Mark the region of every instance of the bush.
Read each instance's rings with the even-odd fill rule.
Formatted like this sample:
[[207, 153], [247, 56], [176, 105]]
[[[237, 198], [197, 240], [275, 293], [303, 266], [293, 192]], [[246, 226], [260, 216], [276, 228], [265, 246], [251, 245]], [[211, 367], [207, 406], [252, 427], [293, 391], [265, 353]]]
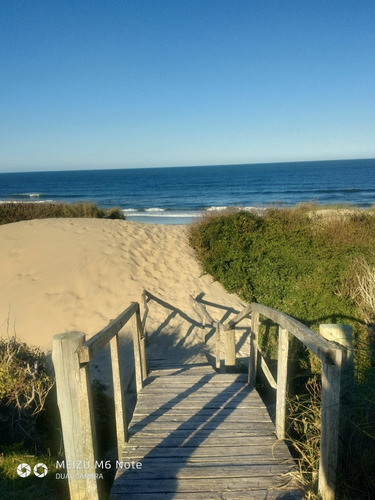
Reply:
[[100, 218], [119, 219], [123, 220], [126, 218], [120, 208], [115, 208], [105, 209], [99, 208], [95, 203], [78, 203], [74, 204], [60, 203], [34, 203], [30, 202], [14, 203], [0, 203], [0, 224], [11, 223], [26, 220], [48, 218]]
[[255, 301], [283, 311], [311, 327], [317, 327], [319, 323], [346, 321], [357, 327], [356, 319], [360, 313], [354, 302], [346, 297], [345, 287], [351, 278], [353, 259], [359, 256], [365, 257], [369, 265], [375, 265], [375, 217], [370, 213], [350, 213], [343, 219], [327, 216], [319, 216], [319, 210], [312, 213], [304, 207], [293, 209], [270, 209], [262, 216], [246, 212], [212, 218], [192, 226], [190, 232], [190, 243], [195, 249], [204, 269], [225, 286], [228, 291], [236, 293], [247, 302]]
[[40, 440], [36, 427], [36, 421], [38, 414], [42, 411], [48, 394], [54, 384], [54, 380], [47, 372], [44, 354], [37, 348], [32, 348], [14, 338], [0, 340], [0, 422], [3, 430], [1, 444], [12, 443], [16, 441], [27, 441], [34, 444]]
[[[375, 313], [373, 308], [375, 303], [375, 217], [374, 211], [346, 210], [321, 210], [317, 207], [302, 206], [291, 209], [270, 208], [261, 216], [244, 211], [202, 220], [190, 227], [190, 241], [205, 271], [221, 282], [228, 291], [235, 293], [248, 302], [258, 302], [279, 310], [297, 319], [317, 331], [320, 323], [348, 323], [354, 329], [354, 355], [356, 382], [356, 396], [351, 413], [347, 415], [353, 445], [344, 451], [339, 485], [341, 498], [369, 498], [375, 494], [375, 479], [372, 472], [375, 461], [375, 384]], [[298, 342], [291, 342], [290, 361], [293, 374], [293, 384], [290, 388], [290, 427], [299, 456], [304, 463], [305, 474], [315, 483], [319, 451], [317, 436], [319, 432], [319, 365], [313, 355]], [[267, 357], [277, 358], [277, 345], [276, 328], [264, 321], [260, 334], [260, 347]]]

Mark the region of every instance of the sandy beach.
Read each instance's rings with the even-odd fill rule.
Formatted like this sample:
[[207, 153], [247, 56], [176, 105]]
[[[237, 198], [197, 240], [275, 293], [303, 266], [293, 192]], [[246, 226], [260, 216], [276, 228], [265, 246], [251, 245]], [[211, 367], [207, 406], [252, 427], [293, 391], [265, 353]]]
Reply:
[[[0, 288], [0, 336], [16, 335], [18, 339], [39, 347], [48, 353], [51, 349], [53, 335], [67, 331], [78, 330], [87, 334], [87, 338], [94, 334], [116, 317], [133, 301], [141, 301], [141, 292], [145, 289], [176, 308], [175, 313], [151, 301], [147, 327], [150, 333], [156, 332], [170, 338], [175, 345], [184, 338], [184, 345], [197, 344], [201, 336], [201, 328], [197, 328], [198, 316], [188, 298], [203, 293], [204, 300], [220, 306], [224, 305], [236, 311], [242, 310], [241, 302], [236, 296], [226, 293], [220, 285], [202, 272], [187, 241], [187, 226], [173, 226], [145, 224], [129, 221], [90, 219], [47, 219], [21, 222], [0, 226], [0, 259], [1, 265]], [[228, 317], [228, 310], [214, 306], [208, 306], [209, 313], [217, 320]]]

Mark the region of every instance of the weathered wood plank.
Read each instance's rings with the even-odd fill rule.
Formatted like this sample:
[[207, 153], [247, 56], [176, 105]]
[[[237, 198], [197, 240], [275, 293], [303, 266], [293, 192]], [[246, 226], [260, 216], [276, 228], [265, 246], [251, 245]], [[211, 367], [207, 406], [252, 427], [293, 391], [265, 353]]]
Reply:
[[[211, 395], [208, 393], [202, 394], [187, 394], [184, 396], [177, 395], [173, 396], [160, 395], [159, 397], [154, 397], [154, 403], [157, 398], [157, 403], [165, 409], [174, 407], [174, 406], [182, 408], [185, 404], [186, 408], [191, 404], [199, 403], [206, 408], [221, 408], [226, 406], [233, 409], [237, 407], [241, 408], [253, 406], [258, 406], [263, 407], [262, 402], [255, 398], [248, 397], [246, 398], [236, 394], [231, 397], [228, 395]], [[148, 395], [139, 398], [139, 408], [151, 405], [154, 409], [156, 405], [152, 405], [152, 396]]]
[[336, 475], [338, 455], [339, 437], [340, 381], [343, 355], [343, 351], [337, 349], [336, 358], [336, 363], [332, 365], [325, 362], [322, 363], [322, 386], [321, 409], [321, 442], [319, 472], [319, 492], [325, 500], [335, 500]]
[[204, 325], [208, 323], [212, 325], [216, 322], [215, 321], [209, 313], [203, 304], [197, 301], [191, 296], [190, 295], [190, 300], [193, 304], [194, 307], [199, 310], [202, 321]]
[[[170, 467], [169, 462], [180, 467], [187, 464], [211, 466], [221, 464], [234, 466], [238, 464], [242, 466], [248, 466], [265, 464], [272, 465], [278, 465], [285, 464], [287, 460], [289, 464], [295, 466], [294, 460], [290, 458], [284, 460], [280, 460], [280, 457], [271, 458], [267, 455], [261, 455], [261, 449], [257, 447], [253, 455], [243, 455], [229, 454], [224, 457], [216, 454], [210, 456], [192, 457], [186, 452], [189, 450], [185, 450], [185, 456], [167, 455], [162, 454], [154, 455], [152, 452], [148, 453], [146, 458], [140, 454], [143, 449], [136, 450], [140, 453], [129, 453], [121, 459], [125, 462], [127, 461], [142, 462], [144, 468], [155, 462], [156, 457], [158, 465], [165, 467]], [[167, 450], [163, 450], [165, 454]]]
[[244, 427], [252, 427], [260, 423], [273, 425], [269, 418], [269, 416], [264, 414], [258, 417], [256, 411], [248, 418], [244, 417], [238, 418], [223, 418], [220, 414], [217, 419], [204, 415], [201, 417], [193, 418], [189, 415], [187, 416], [181, 415], [177, 418], [173, 419], [173, 418], [156, 419], [152, 417], [148, 418], [140, 418], [132, 421], [132, 427], [131, 428], [137, 431], [141, 428], [146, 427], [150, 429], [157, 428], [155, 427], [172, 430], [177, 428], [186, 429], [198, 429], [203, 425], [202, 422], [205, 422], [205, 427], [210, 429], [221, 428], [231, 428], [237, 430]]
[[269, 488], [280, 486], [286, 483], [282, 476], [296, 470], [296, 466], [285, 444], [276, 444], [275, 428], [259, 395], [254, 389], [246, 384], [247, 376], [243, 374], [220, 375], [212, 371], [208, 374], [194, 376], [191, 371], [170, 370], [167, 376], [149, 377], [140, 393], [129, 431], [130, 438], [123, 451], [122, 460], [142, 462], [142, 470], [117, 471], [115, 482], [111, 492], [111, 498], [136, 498], [140, 495], [153, 500], [159, 498], [175, 498], [176, 494], [187, 498], [224, 498], [223, 493], [238, 490], [241, 497], [244, 492], [250, 500], [250, 490], [267, 492]]
[[213, 492], [232, 491], [248, 489], [254, 488], [255, 490], [264, 489], [271, 489], [274, 487], [280, 487], [288, 483], [289, 479], [283, 479], [274, 475], [268, 475], [257, 477], [242, 477], [241, 480], [235, 481], [228, 485], [228, 478], [206, 478], [199, 480], [195, 478], [189, 479], [175, 479], [147, 480], [144, 478], [137, 479], [136, 473], [132, 474], [125, 473], [126, 481], [115, 481], [112, 491], [116, 494], [122, 494], [127, 495], [130, 490], [132, 493], [169, 493], [173, 492], [180, 493], [191, 492], [191, 493], [208, 491]]
[[272, 422], [261, 422], [257, 421], [249, 424], [242, 424], [240, 423], [236, 426], [213, 423], [213, 424], [202, 422], [200, 426], [195, 426], [188, 423], [179, 426], [175, 429], [170, 429], [165, 426], [161, 426], [150, 424], [144, 427], [140, 424], [136, 424], [128, 429], [132, 436], [136, 434], [141, 427], [143, 435], [151, 434], [157, 436], [165, 435], [167, 436], [176, 437], [189, 435], [193, 433], [200, 436], [209, 435], [214, 431], [219, 435], [226, 436], [247, 435], [251, 436], [260, 431], [274, 431], [274, 426]]
[[181, 392], [177, 391], [173, 391], [173, 387], [170, 387], [171, 392], [167, 394], [167, 389], [154, 396], [152, 391], [143, 392], [139, 395], [140, 401], [150, 399], [159, 404], [164, 400], [168, 401], [174, 399], [182, 401], [188, 399], [199, 399], [201, 400], [205, 398], [208, 401], [216, 401], [233, 400], [237, 401], [246, 400], [257, 401], [262, 402], [258, 395], [252, 393], [246, 385], [239, 389], [232, 391], [229, 387], [224, 389], [219, 386], [217, 389], [208, 387], [195, 387], [193, 386], [189, 388], [183, 388]]
[[146, 379], [148, 370], [147, 368], [146, 349], [146, 340], [142, 322], [141, 319], [139, 306], [135, 314], [136, 319], [136, 326], [137, 328], [140, 347], [140, 355], [141, 367], [142, 383]]
[[226, 331], [234, 328], [239, 322], [248, 317], [249, 317], [253, 308], [251, 303], [250, 305], [246, 307], [243, 311], [238, 314], [225, 325], [224, 330]]
[[[212, 404], [199, 400], [189, 400], [189, 407], [197, 411], [197, 412], [202, 409], [202, 407], [206, 410], [217, 411], [226, 410], [235, 410], [236, 408], [241, 409], [263, 408], [260, 403], [256, 401], [252, 403], [251, 401], [246, 402], [242, 402], [238, 404], [225, 402], [224, 403], [216, 402]], [[186, 400], [181, 402], [170, 403], [168, 402], [163, 404], [162, 406], [166, 411], [168, 410], [174, 409], [178, 410], [186, 408]], [[144, 404], [140, 404], [139, 408], [143, 411], [150, 414], [153, 412], [154, 408], [151, 402], [147, 402]], [[204, 414], [202, 412], [202, 417]]]
[[235, 369], [236, 359], [236, 347], [235, 332], [234, 328], [228, 330], [224, 332], [225, 358], [225, 368], [227, 372], [233, 371]]
[[217, 370], [220, 370], [221, 366], [221, 326], [219, 322], [215, 323], [216, 333], [216, 362], [215, 366]]
[[288, 330], [279, 327], [278, 346], [277, 384], [276, 403], [276, 432], [279, 439], [285, 439], [285, 428], [286, 408], [287, 386], [288, 351], [289, 345]]
[[148, 303], [145, 289], [142, 294], [142, 300], [143, 304], [144, 312], [142, 319], [142, 325], [146, 340], [147, 340], [147, 336], [146, 323], [149, 312]]
[[202, 373], [203, 374], [214, 374], [216, 373], [212, 366], [210, 365], [188, 367], [187, 365], [174, 365], [174, 367], [169, 368], [163, 367], [165, 368], [155, 368], [153, 362], [149, 360], [150, 369], [149, 372], [150, 375], [163, 376], [173, 376], [177, 374], [183, 373], [187, 376], [197, 376]]
[[[220, 500], [274, 500], [278, 499], [289, 500], [301, 500], [303, 495], [296, 489], [292, 491], [287, 491], [284, 489], [276, 489], [270, 490], [266, 489], [260, 490], [251, 490], [231, 491], [226, 491], [220, 492], [220, 496], [216, 495], [208, 491], [202, 492], [168, 493], [161, 493], [160, 495], [153, 493], [142, 493], [132, 494], [131, 500], [205, 500], [209, 499], [211, 500], [220, 498]], [[115, 494], [111, 496], [111, 500], [124, 500], [122, 494], [119, 495]]]
[[114, 403], [115, 411], [116, 433], [118, 456], [121, 456], [122, 444], [128, 440], [128, 434], [127, 429], [128, 427], [126, 415], [126, 407], [122, 382], [123, 378], [121, 371], [121, 365], [119, 361], [119, 344], [118, 333], [110, 341], [111, 364], [113, 381]]
[[203, 381], [190, 384], [183, 383], [173, 384], [161, 384], [156, 383], [151, 386], [146, 386], [142, 392], [142, 394], [156, 394], [160, 393], [162, 394], [168, 391], [171, 393], [179, 393], [182, 391], [190, 390], [191, 391], [198, 392], [227, 393], [235, 393], [240, 391], [243, 392], [246, 390], [250, 391], [252, 389], [247, 389], [243, 383], [233, 382], [228, 381], [226, 386], [222, 383], [214, 383], [209, 381], [205, 382]]
[[251, 325], [250, 344], [250, 348], [248, 370], [248, 384], [255, 387], [256, 381], [257, 366], [258, 350], [258, 345], [259, 323], [259, 312], [253, 311], [251, 318]]
[[111, 321], [108, 325], [92, 337], [77, 349], [80, 363], [87, 363], [92, 359], [106, 346], [113, 336], [117, 334], [135, 313], [139, 307], [138, 303], [132, 302], [130, 306], [115, 319]]
[[140, 331], [138, 325], [137, 315], [135, 315], [135, 320], [133, 330], [133, 343], [134, 359], [134, 363], [136, 383], [136, 388], [138, 394], [143, 387], [142, 364], [141, 346]]
[[223, 500], [244, 500], [242, 499], [251, 500], [281, 500], [301, 500], [302, 496], [301, 492], [296, 489], [292, 491], [286, 491], [285, 489], [281, 489], [277, 488], [279, 489], [267, 490], [250, 491], [232, 492], [225, 492], [221, 495]]
[[188, 376], [178, 381], [171, 377], [155, 377], [151, 375], [146, 379], [144, 386], [145, 391], [141, 392], [147, 392], [147, 387], [152, 384], [152, 389], [158, 390], [159, 388], [169, 388], [185, 386], [187, 388], [200, 384], [220, 388], [221, 385], [224, 388], [244, 386], [247, 382], [247, 376], [240, 376], [232, 377], [232, 374], [228, 374], [228, 380], [225, 380], [225, 375], [219, 375], [219, 374], [212, 377], [209, 375], [205, 375], [197, 377]]
[[[233, 403], [223, 402], [225, 403], [216, 402], [211, 404], [201, 400], [189, 400], [189, 407], [198, 411], [204, 406], [204, 409], [219, 410], [229, 409], [233, 409], [233, 410], [237, 408], [242, 409], [249, 409], [258, 407], [262, 409], [262, 405], [256, 401], [252, 403], [251, 401], [243, 402], [236, 404], [235, 402]], [[182, 409], [186, 407], [186, 400], [181, 402], [167, 402], [162, 405], [165, 410], [174, 408], [177, 409]], [[139, 408], [144, 411], [150, 413], [154, 410], [155, 406], [152, 406], [152, 402], [147, 402], [143, 404], [139, 403]]]
[[228, 387], [224, 388], [220, 387], [198, 386], [194, 386], [186, 388], [186, 386], [182, 387], [180, 391], [175, 389], [174, 387], [170, 387], [170, 393], [166, 393], [167, 389], [159, 391], [156, 389], [154, 394], [152, 391], [146, 391], [139, 395], [141, 400], [146, 400], [151, 398], [159, 403], [163, 400], [177, 399], [182, 400], [189, 398], [192, 399], [202, 399], [204, 398], [208, 401], [213, 400], [217, 401], [220, 400], [230, 400], [234, 399], [237, 401], [248, 399], [255, 401], [259, 399], [255, 397], [247, 397], [251, 393], [245, 388], [240, 388], [242, 389]]
[[225, 466], [217, 463], [209, 464], [194, 464], [186, 463], [180, 466], [179, 462], [165, 464], [155, 461], [152, 463], [142, 464], [142, 470], [134, 470], [123, 472], [127, 475], [127, 480], [132, 480], [132, 476], [140, 480], [143, 478], [149, 480], [156, 479], [160, 480], [179, 479], [209, 479], [214, 478], [221, 479], [226, 478], [230, 479], [237, 478], [258, 478], [272, 476], [280, 474], [290, 473], [296, 469], [295, 464], [277, 464], [259, 463], [250, 465], [234, 464], [227, 463]]
[[[274, 440], [272, 449], [268, 449], [268, 438], [265, 439], [267, 446], [262, 446], [263, 436], [256, 436], [247, 442], [234, 443], [226, 447], [226, 454], [239, 456], [267, 456], [271, 458], [280, 457], [291, 459], [290, 451], [284, 442], [275, 440], [274, 434], [269, 437]], [[169, 447], [169, 450], [157, 448], [154, 448], [150, 443], [146, 442], [145, 444], [133, 445], [132, 442], [127, 442], [122, 453], [131, 453], [140, 449], [144, 450], [145, 455], [150, 453], [156, 456], [158, 455], [165, 456], [167, 453], [172, 456], [185, 456], [194, 457], [219, 456], [216, 450], [212, 450], [211, 447], [195, 447], [191, 445], [185, 445], [179, 448], [175, 448]]]
[[[189, 408], [183, 409], [171, 409], [167, 412], [160, 410], [153, 411], [151, 415], [149, 412], [138, 410], [133, 416], [132, 423], [142, 421], [149, 418], [149, 421], [158, 420], [161, 422], [166, 421], [185, 421], [196, 416], [196, 410]], [[228, 421], [235, 420], [249, 422], [258, 415], [265, 418], [269, 418], [266, 409], [259, 407], [253, 407], [251, 408], [230, 409], [224, 408], [220, 410], [220, 418]], [[204, 419], [215, 419], [218, 414], [216, 411], [212, 412], [212, 410], [204, 408], [199, 411], [199, 418]]]
[[260, 368], [265, 376], [270, 385], [273, 389], [277, 389], [277, 384], [265, 360], [262, 354], [258, 351], [259, 355], [260, 363]]
[[146, 385], [153, 383], [153, 387], [157, 385], [166, 386], [167, 384], [170, 388], [172, 382], [173, 386], [186, 385], [191, 385], [197, 383], [207, 383], [215, 385], [220, 385], [227, 386], [236, 383], [244, 385], [247, 381], [247, 374], [218, 374], [214, 372], [204, 373], [197, 375], [189, 374], [185, 376], [180, 376], [178, 380], [176, 380], [176, 374], [165, 376], [155, 374], [151, 372], [147, 380], [149, 381]]
[[[87, 473], [95, 473], [94, 464], [97, 449], [95, 428], [93, 424], [94, 420], [89, 367], [86, 363], [82, 368], [77, 351], [84, 344], [85, 336], [82, 332], [69, 332], [61, 334], [54, 335], [52, 355], [56, 378], [57, 400], [60, 411], [66, 459], [73, 462], [85, 456], [90, 466]], [[69, 481], [70, 499], [77, 500], [99, 499], [97, 481], [78, 478], [74, 481]]]
[[154, 421], [158, 425], [169, 426], [167, 425], [184, 423], [188, 422], [192, 425], [198, 424], [205, 420], [214, 423], [226, 422], [230, 425], [237, 423], [250, 423], [254, 421], [265, 421], [270, 422], [270, 418], [266, 411], [261, 409], [252, 410], [254, 411], [245, 410], [248, 415], [244, 413], [231, 415], [233, 414], [226, 412], [222, 414], [221, 413], [217, 414], [216, 411], [214, 414], [206, 413], [197, 415], [193, 413], [187, 414], [181, 414], [177, 415], [161, 414], [157, 416], [153, 415], [133, 415], [132, 426], [140, 423], [143, 425], [151, 425]]
[[332, 364], [334, 359], [336, 347], [335, 344], [326, 340], [295, 319], [281, 312], [264, 305], [256, 303], [251, 304], [253, 310], [265, 316], [273, 321], [284, 329], [287, 330], [302, 342], [315, 354], [323, 361], [324, 360]]
[[[264, 406], [257, 401], [258, 400], [248, 398], [245, 402], [244, 407], [234, 407], [236, 408], [222, 406], [219, 401], [216, 410], [214, 405], [207, 407], [205, 403], [200, 409], [199, 414], [201, 416], [205, 415], [214, 416], [215, 414], [220, 412], [221, 415], [246, 416], [251, 416], [251, 413], [258, 411], [265, 414], [268, 413]], [[192, 399], [189, 400], [189, 404], [185, 405], [183, 404], [183, 400], [178, 402], [176, 398], [176, 400], [179, 404], [179, 406], [167, 405], [160, 405], [160, 408], [153, 408], [152, 416], [157, 417], [163, 415], [167, 415], [172, 417], [180, 415], [188, 416], [187, 415], [192, 416], [196, 414], [196, 408], [190, 406]], [[148, 405], [149, 400], [145, 400], [145, 404], [138, 407], [134, 413], [133, 418], [137, 416], [150, 416], [146, 408]]]
[[250, 409], [246, 409], [241, 413], [238, 412], [233, 414], [228, 410], [223, 409], [223, 413], [219, 412], [210, 413], [206, 410], [204, 411], [200, 411], [198, 416], [191, 409], [190, 413], [176, 413], [178, 414], [160, 413], [157, 415], [153, 414], [133, 415], [132, 424], [139, 423], [146, 425], [150, 424], [155, 421], [162, 425], [166, 425], [170, 422], [187, 422], [198, 423], [202, 421], [219, 422], [223, 422], [223, 421], [232, 423], [239, 422], [251, 423], [251, 422], [259, 417], [262, 420], [270, 422], [270, 418], [267, 412], [261, 408], [254, 408]]
[[[212, 365], [208, 364], [206, 358], [202, 356], [199, 360], [195, 359], [194, 361], [183, 363], [173, 360], [162, 365], [160, 369], [157, 369], [162, 373], [170, 371], [174, 371], [177, 367], [182, 370], [187, 374], [194, 373], [194, 370], [206, 370], [211, 371], [215, 373], [214, 369], [213, 369]], [[152, 356], [148, 358], [150, 363], [155, 364], [157, 363], [157, 359], [159, 359], [160, 362], [165, 360], [162, 358], [154, 358]]]
[[192, 447], [203, 446], [201, 447], [215, 446], [218, 448], [218, 452], [225, 452], [224, 448], [231, 445], [235, 446], [246, 445], [251, 445], [254, 438], [259, 438], [258, 445], [263, 442], [263, 445], [272, 447], [276, 439], [275, 433], [267, 432], [254, 432], [253, 435], [246, 435], [224, 436], [220, 437], [220, 443], [216, 434], [208, 436], [192, 436], [188, 439], [185, 437], [167, 439], [163, 436], [147, 435], [149, 436], [140, 437], [136, 434], [131, 437], [133, 446], [141, 445], [142, 446], [148, 444], [155, 446], [166, 447], [179, 447], [188, 446]]

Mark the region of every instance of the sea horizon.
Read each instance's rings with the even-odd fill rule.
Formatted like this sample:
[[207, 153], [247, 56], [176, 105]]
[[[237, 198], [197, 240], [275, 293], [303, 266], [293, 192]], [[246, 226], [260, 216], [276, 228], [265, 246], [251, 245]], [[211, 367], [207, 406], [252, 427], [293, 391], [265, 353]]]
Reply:
[[367, 159], [285, 162], [195, 166], [119, 168], [0, 173], [0, 201], [28, 202], [93, 202], [104, 208], [118, 206], [129, 220], [165, 224], [185, 224], [191, 222], [205, 213], [234, 207], [249, 210], [261, 211], [272, 205], [290, 207], [301, 203], [312, 202], [325, 205], [351, 205], [365, 209], [375, 203], [375, 159]]

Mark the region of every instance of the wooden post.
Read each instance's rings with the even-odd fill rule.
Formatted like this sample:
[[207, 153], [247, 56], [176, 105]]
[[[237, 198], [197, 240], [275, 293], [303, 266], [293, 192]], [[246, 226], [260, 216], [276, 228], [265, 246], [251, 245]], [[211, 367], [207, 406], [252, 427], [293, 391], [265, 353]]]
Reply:
[[206, 315], [207, 314], [203, 313], [202, 322], [202, 341], [205, 345], [206, 343]]
[[228, 373], [235, 371], [236, 359], [236, 348], [235, 335], [235, 331], [234, 327], [225, 332], [225, 371]]
[[215, 325], [216, 333], [216, 369], [219, 370], [221, 369], [221, 328], [220, 323], [216, 322], [215, 321], [214, 327]]
[[140, 311], [139, 306], [136, 312], [136, 319], [140, 349], [141, 368], [142, 376], [142, 382], [146, 379], [147, 375], [147, 368], [146, 345], [146, 340], [142, 323], [140, 315]]
[[125, 398], [122, 385], [122, 381], [121, 364], [119, 360], [119, 344], [118, 333], [110, 340], [110, 347], [113, 381], [114, 399], [116, 428], [116, 432], [118, 455], [118, 459], [121, 460], [122, 452], [124, 443], [128, 441], [128, 428], [126, 414]]
[[340, 390], [340, 386], [342, 359], [342, 349], [337, 349], [332, 352], [334, 360], [328, 360], [322, 362], [321, 430], [320, 456], [319, 473], [319, 490], [324, 500], [335, 500], [335, 495], [336, 477], [338, 456], [339, 436]]
[[278, 339], [278, 353], [277, 376], [276, 410], [276, 431], [278, 439], [285, 439], [285, 429], [286, 407], [287, 374], [288, 362], [288, 346], [289, 348], [288, 330], [284, 329], [279, 326], [278, 328], [279, 332]]
[[259, 321], [259, 313], [255, 311], [251, 311], [251, 322], [250, 345], [249, 363], [248, 372], [248, 384], [255, 387], [256, 381], [257, 368], [258, 348], [258, 343]]
[[[66, 462], [71, 464], [84, 463], [90, 467], [84, 469], [85, 476], [95, 475], [96, 439], [91, 397], [91, 391], [88, 364], [80, 366], [77, 350], [84, 342], [86, 336], [81, 332], [68, 332], [53, 336], [53, 344], [52, 357], [55, 373], [57, 393], [57, 400], [60, 412]], [[81, 479], [75, 478], [76, 473], [81, 471], [73, 469], [64, 471], [72, 474], [69, 480], [70, 500], [95, 500], [99, 499], [97, 479]]]
[[344, 347], [344, 352], [345, 354], [342, 365], [341, 386], [341, 400], [345, 405], [350, 406], [353, 398], [355, 389], [354, 374], [353, 338], [353, 330], [350, 325], [342, 324], [321, 324], [319, 327], [320, 334], [326, 339], [337, 343]]
[[135, 315], [135, 323], [133, 331], [133, 340], [134, 362], [136, 382], [136, 388], [137, 394], [140, 392], [143, 386], [142, 370], [141, 361], [141, 351], [139, 333], [137, 315]]
[[145, 289], [142, 294], [142, 298], [144, 310], [144, 313], [142, 321], [142, 326], [144, 334], [145, 341], [145, 345], [149, 344], [148, 343], [148, 337], [146, 327], [146, 322], [149, 311], [147, 300], [147, 293]]

